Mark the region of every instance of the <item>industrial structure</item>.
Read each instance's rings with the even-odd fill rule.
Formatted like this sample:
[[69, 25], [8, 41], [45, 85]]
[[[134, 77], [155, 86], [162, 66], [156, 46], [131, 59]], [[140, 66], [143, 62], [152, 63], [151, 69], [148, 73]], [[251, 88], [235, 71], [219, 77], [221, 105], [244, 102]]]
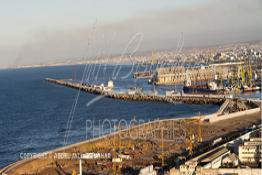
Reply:
[[[235, 173], [239, 174], [250, 173], [259, 175], [261, 172], [261, 127], [259, 128], [244, 134], [239, 137], [221, 145], [192, 159], [187, 161], [183, 164], [176, 167], [170, 169], [169, 175], [177, 175], [210, 174], [226, 174]], [[254, 138], [254, 134], [256, 135]]]
[[153, 80], [154, 83], [160, 85], [170, 85], [183, 84], [188, 81], [189, 81], [194, 84], [195, 83], [205, 82], [212, 81], [216, 79], [227, 79], [230, 74], [230, 72], [237, 70], [240, 65], [240, 67], [245, 63], [243, 62], [239, 62], [235, 63], [230, 63], [212, 64], [207, 66], [189, 67], [167, 67], [157, 68], [155, 76]]
[[251, 138], [243, 143], [243, 144], [239, 146], [239, 161], [243, 164], [251, 166], [257, 166], [257, 165], [262, 163], [261, 156], [262, 150], [261, 146], [262, 148], [261, 136], [259, 137]]

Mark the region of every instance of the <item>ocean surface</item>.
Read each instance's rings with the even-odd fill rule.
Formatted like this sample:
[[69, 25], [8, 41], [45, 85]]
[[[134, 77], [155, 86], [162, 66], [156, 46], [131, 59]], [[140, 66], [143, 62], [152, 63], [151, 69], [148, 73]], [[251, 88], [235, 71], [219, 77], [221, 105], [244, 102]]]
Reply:
[[[133, 80], [129, 72], [132, 71], [131, 66], [122, 66], [121, 69], [115, 69], [115, 75], [119, 72], [118, 76], [113, 76], [115, 66], [110, 66], [88, 65], [85, 70], [85, 65], [79, 65], [75, 66], [66, 66], [22, 69], [4, 70], [0, 70], [0, 153], [0, 168], [20, 159], [20, 153], [38, 153], [63, 146], [65, 133], [70, 112], [79, 90], [76, 90], [49, 83], [45, 81], [46, 77], [62, 79], [66, 79], [81, 80], [84, 70], [86, 71], [84, 79], [87, 83], [105, 84], [114, 77], [114, 84], [116, 88], [121, 91], [135, 86], [142, 87], [145, 91], [149, 92], [153, 90], [152, 86], [147, 84], [147, 80]], [[148, 102], [131, 102], [102, 98], [94, 102], [87, 107], [87, 104], [97, 96], [88, 93], [80, 92], [72, 124], [71, 131], [68, 136], [68, 144], [75, 143], [93, 137], [93, 132], [86, 132], [86, 120], [94, 120], [96, 126], [98, 121], [106, 119], [110, 120], [115, 119], [124, 119], [128, 121], [134, 118], [147, 121], [156, 119], [186, 117], [198, 115], [198, 113], [205, 114], [215, 112], [219, 107], [215, 105], [195, 105], [158, 103]], [[178, 89], [182, 87], [154, 87], [160, 94], [165, 92], [165, 90]]]

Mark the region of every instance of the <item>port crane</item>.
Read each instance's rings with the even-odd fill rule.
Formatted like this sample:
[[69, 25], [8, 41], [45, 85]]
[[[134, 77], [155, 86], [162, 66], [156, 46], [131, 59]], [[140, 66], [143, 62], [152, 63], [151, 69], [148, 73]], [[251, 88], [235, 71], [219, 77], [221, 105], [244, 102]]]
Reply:
[[193, 153], [193, 140], [192, 136], [193, 138], [192, 133], [191, 127], [189, 130], [189, 138], [186, 138], [186, 141], [187, 147], [189, 151], [189, 152], [190, 157]]
[[200, 144], [203, 140], [202, 135], [201, 118], [202, 119], [199, 112], [198, 125], [198, 141]]
[[247, 66], [246, 70], [247, 84], [248, 86], [252, 86], [252, 68], [249, 60]]
[[[203, 140], [202, 135], [202, 129], [201, 122], [202, 124], [201, 120], [202, 118], [199, 112], [199, 118], [192, 120], [187, 122], [187, 124], [197, 123], [197, 141], [198, 143], [202, 143]], [[193, 143], [195, 138], [193, 132], [192, 134], [192, 129], [190, 126], [188, 133], [189, 133], [188, 136], [185, 141], [188, 149], [189, 151], [189, 155], [192, 155], [193, 153]]]
[[162, 124], [161, 131], [161, 146], [162, 150], [161, 155], [161, 164], [163, 168], [164, 165], [164, 143], [163, 139], [164, 135], [163, 130], [163, 126]]

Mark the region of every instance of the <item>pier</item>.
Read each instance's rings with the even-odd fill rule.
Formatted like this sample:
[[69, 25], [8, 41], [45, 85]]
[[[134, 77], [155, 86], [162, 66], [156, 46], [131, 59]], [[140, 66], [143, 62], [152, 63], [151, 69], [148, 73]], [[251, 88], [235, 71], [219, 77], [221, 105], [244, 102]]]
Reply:
[[179, 102], [189, 104], [215, 104], [219, 105], [223, 103], [226, 99], [231, 99], [233, 98], [228, 95], [214, 95], [208, 94], [210, 95], [198, 94], [184, 94], [180, 93], [178, 94], [174, 94], [167, 96], [163, 95], [145, 94], [141, 92], [132, 94], [120, 92], [116, 92], [112, 90], [104, 89], [100, 86], [98, 86], [77, 82], [75, 82], [67, 80], [63, 80], [48, 78], [46, 78], [46, 81], [56, 84], [71, 88], [78, 89], [82, 91], [90, 93], [104, 96], [108, 98], [123, 100], [128, 101], [147, 101], [156, 102], [171, 103], [175, 103]]

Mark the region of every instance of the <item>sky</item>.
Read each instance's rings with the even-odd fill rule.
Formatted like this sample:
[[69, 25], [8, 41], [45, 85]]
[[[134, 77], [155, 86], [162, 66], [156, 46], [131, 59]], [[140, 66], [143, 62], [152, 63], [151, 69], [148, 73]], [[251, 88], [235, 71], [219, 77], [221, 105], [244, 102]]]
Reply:
[[192, 47], [214, 45], [226, 43], [258, 40], [262, 40], [262, 0], [165, 0], [161, 1], [157, 0], [58, 0], [0, 0], [0, 67], [11, 67], [26, 64], [34, 64], [57, 60], [61, 59], [89, 57], [98, 55], [102, 57], [112, 54], [121, 54], [132, 38], [137, 35], [139, 36], [139, 46], [138, 51], [158, 50], [165, 49], [176, 48], [182, 33], [183, 33], [185, 47]]

